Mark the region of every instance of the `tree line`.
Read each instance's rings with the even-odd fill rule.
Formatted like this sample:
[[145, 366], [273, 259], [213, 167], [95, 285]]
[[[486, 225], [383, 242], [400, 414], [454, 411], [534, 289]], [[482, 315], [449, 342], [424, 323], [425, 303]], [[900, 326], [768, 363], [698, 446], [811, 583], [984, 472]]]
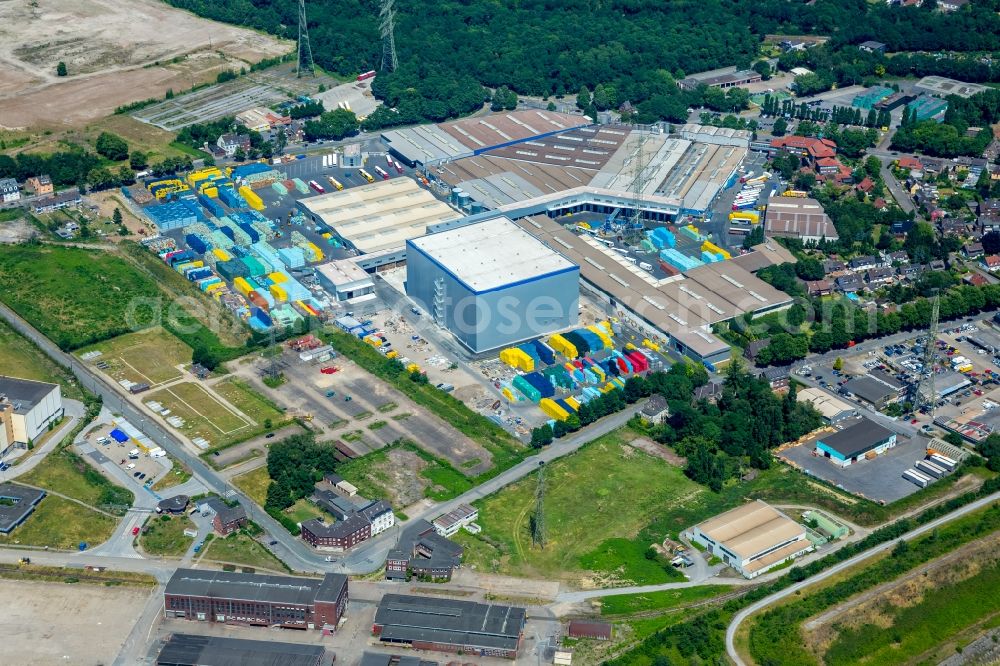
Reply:
[[[488, 92], [506, 86], [513, 94], [546, 97], [575, 95], [585, 87], [594, 93], [593, 108], [616, 108], [629, 101], [637, 121], [682, 120], [690, 98], [673, 83], [687, 74], [732, 65], [747, 69], [755, 63], [763, 36], [770, 33], [835, 35], [828, 49], [833, 53], [872, 38], [888, 43], [891, 50], [1000, 50], [1000, 21], [992, 9], [997, 0], [988, 0], [946, 15], [926, 9], [854, 1], [818, 0], [810, 4], [773, 0], [682, 0], [666, 3], [655, 0], [614, 0], [604, 3], [527, 0], [516, 3], [473, 3], [460, 0], [397, 3], [396, 34], [400, 65], [396, 72], [378, 74], [372, 91], [390, 107], [372, 113], [364, 129], [449, 118], [477, 109], [493, 96]], [[317, 65], [344, 77], [380, 67], [381, 55], [377, 6], [367, 0], [342, 0], [334, 10], [310, 12], [309, 25]], [[273, 0], [239, 0], [223, 3], [200, 0], [169, 0], [173, 5], [216, 20], [251, 26], [292, 40], [296, 37], [297, 17], [295, 4]], [[737, 93], [711, 91], [704, 105], [722, 112], [738, 109]], [[840, 72], [831, 65], [815, 75], [824, 86], [826, 79], [860, 81], [868, 69]], [[807, 90], [811, 79], [799, 82]]]

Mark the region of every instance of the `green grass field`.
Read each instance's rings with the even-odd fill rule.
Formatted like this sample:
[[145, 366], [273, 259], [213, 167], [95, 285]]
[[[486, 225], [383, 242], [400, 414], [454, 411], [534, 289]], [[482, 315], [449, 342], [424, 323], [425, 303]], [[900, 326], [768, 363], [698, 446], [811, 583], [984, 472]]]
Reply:
[[103, 476], [80, 457], [67, 449], [58, 449], [53, 451], [32, 470], [18, 479], [25, 483], [46, 489], [56, 491], [90, 505], [101, 507], [105, 505], [131, 505], [134, 500], [133, 492], [114, 484]]
[[305, 499], [299, 499], [292, 506], [285, 510], [285, 514], [296, 523], [301, 523], [314, 518], [322, 518], [328, 521], [330, 520], [330, 516], [316, 506]]
[[437, 501], [445, 501], [453, 498], [472, 488], [474, 484], [472, 480], [448, 462], [430, 454], [411, 442], [404, 442], [377, 450], [364, 456], [345, 462], [338, 466], [337, 472], [357, 487], [362, 495], [369, 497], [381, 497], [394, 498], [394, 493], [389, 468], [393, 464], [388, 457], [389, 451], [395, 448], [403, 448], [419, 456], [427, 464], [420, 472], [420, 476], [425, 481], [424, 496]]
[[22, 378], [61, 384], [63, 397], [78, 399], [82, 399], [82, 393], [74, 377], [47, 357], [44, 353], [28, 340], [19, 334], [5, 322], [0, 319], [0, 374]]
[[890, 665], [910, 663], [924, 656], [927, 651], [943, 645], [969, 627], [996, 617], [1000, 612], [1000, 563], [994, 563], [973, 576], [951, 585], [929, 589], [920, 602], [907, 608], [889, 607], [882, 613], [891, 623], [889, 627], [870, 624], [842, 629], [823, 656], [824, 662], [830, 666], [844, 666], [860, 664]]
[[64, 350], [70, 350], [149, 326], [151, 315], [158, 316], [161, 309], [160, 292], [155, 283], [115, 253], [49, 245], [0, 245], [0, 290], [6, 303]]
[[38, 546], [46, 546], [57, 549], [76, 550], [79, 542], [86, 542], [91, 548], [107, 540], [113, 533], [117, 523], [115, 519], [60, 497], [50, 495], [42, 500], [24, 524], [18, 527], [9, 535], [0, 535], [0, 544], [14, 544]]
[[235, 413], [205, 390], [201, 385], [194, 382], [182, 382], [149, 394], [145, 401], [156, 401], [171, 411], [171, 416], [178, 416], [186, 422], [180, 429], [188, 438], [203, 437], [214, 447], [223, 446], [247, 438], [261, 429]]
[[271, 482], [266, 465], [241, 475], [237, 476], [232, 479], [233, 484], [259, 505], [263, 506], [267, 496], [267, 489]]
[[184, 555], [193, 542], [192, 538], [184, 535], [184, 530], [188, 528], [195, 528], [194, 524], [187, 516], [164, 516], [152, 516], [145, 526], [139, 538], [139, 544], [146, 553], [153, 555], [172, 557], [179, 557]]
[[159, 326], [147, 330], [125, 335], [81, 349], [77, 355], [94, 351], [101, 351], [101, 356], [90, 360], [89, 363], [107, 362], [110, 366], [105, 372], [116, 380], [125, 379], [136, 382], [146, 382], [153, 386], [179, 378], [184, 373], [175, 366], [191, 363], [192, 349]]
[[607, 596], [601, 599], [601, 614], [606, 616], [613, 615], [626, 615], [636, 613], [652, 611], [667, 611], [725, 594], [734, 587], [729, 585], [704, 585], [694, 587], [657, 591], [640, 594]]
[[213, 539], [203, 553], [202, 559], [279, 571], [288, 571], [287, 566], [258, 542], [243, 533], [237, 532], [226, 537]]
[[213, 390], [242, 412], [261, 425], [267, 420], [272, 421], [272, 427], [277, 427], [288, 420], [283, 411], [278, 408], [275, 404], [257, 392], [244, 381], [234, 378], [227, 378], [211, 386]]
[[[537, 473], [479, 502], [479, 523], [483, 528], [481, 546], [466, 553], [466, 562], [487, 570], [532, 577], [579, 578], [594, 566], [600, 579], [623, 584], [634, 576], [646, 582], [665, 582], [680, 577], [671, 567], [657, 564], [655, 574], [643, 555], [651, 541], [636, 541], [628, 546], [657, 515], [669, 514], [709, 491], [686, 478], [679, 469], [627, 445], [628, 432], [616, 432], [600, 438], [571, 455], [546, 465], [545, 519], [547, 527], [547, 543], [544, 550], [532, 546], [530, 527], [535, 501]], [[464, 535], [460, 542], [465, 543], [475, 538]]]
[[192, 474], [187, 468], [183, 466], [175, 459], [171, 458], [173, 466], [168, 473], [153, 484], [152, 489], [158, 491], [168, 489], [184, 483], [190, 479]]

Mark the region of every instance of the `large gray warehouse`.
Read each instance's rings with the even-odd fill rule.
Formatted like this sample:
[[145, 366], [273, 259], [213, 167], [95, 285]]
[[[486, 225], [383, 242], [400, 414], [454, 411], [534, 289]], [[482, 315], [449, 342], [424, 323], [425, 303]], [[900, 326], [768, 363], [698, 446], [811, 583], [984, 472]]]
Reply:
[[407, 268], [406, 293], [429, 313], [437, 324], [447, 329], [470, 351], [479, 353], [501, 348], [572, 326], [578, 321], [580, 267], [544, 245], [507, 218], [499, 217], [407, 241]]

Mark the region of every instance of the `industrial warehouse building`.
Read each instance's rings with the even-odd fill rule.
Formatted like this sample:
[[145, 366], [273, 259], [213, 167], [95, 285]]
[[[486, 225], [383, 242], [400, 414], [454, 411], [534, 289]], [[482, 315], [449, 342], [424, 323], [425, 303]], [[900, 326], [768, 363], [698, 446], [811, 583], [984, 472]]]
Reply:
[[407, 645], [415, 649], [444, 651], [484, 657], [516, 658], [526, 620], [526, 609], [504, 605], [484, 604], [461, 600], [393, 594], [386, 594], [378, 605], [373, 624], [373, 632], [383, 644]]
[[357, 306], [363, 303], [375, 300], [375, 289], [372, 276], [358, 266], [356, 262], [350, 259], [341, 259], [318, 266], [316, 270], [319, 283], [336, 302]]
[[796, 395], [797, 401], [810, 403], [822, 416], [829, 423], [835, 423], [857, 415], [857, 409], [848, 403], [831, 395], [819, 388], [809, 387], [798, 391]]
[[45, 491], [14, 483], [0, 483], [0, 533], [8, 534], [25, 521], [37, 505], [46, 495]]
[[835, 464], [845, 467], [858, 462], [865, 458], [872, 458], [895, 446], [897, 441], [897, 434], [866, 418], [861, 418], [852, 423], [846, 424], [844, 428], [832, 434], [822, 436], [816, 442], [816, 453], [829, 459]]
[[560, 254], [541, 243], [507, 218], [498, 217], [407, 241], [407, 294], [430, 314], [436, 323], [450, 331], [461, 344], [475, 354], [508, 346], [573, 326], [578, 318], [580, 268]]
[[409, 178], [394, 178], [389, 180], [297, 200], [296, 205], [309, 220], [329, 226], [351, 247], [364, 254], [378, 253], [403, 247], [406, 241], [424, 234], [427, 226], [459, 218], [460, 214]]
[[5, 376], [0, 376], [0, 451], [5, 451], [13, 445], [26, 445], [45, 433], [48, 426], [63, 415], [63, 408], [60, 385]]
[[320, 645], [307, 645], [292, 643], [182, 634], [172, 634], [161, 650], [155, 661], [156, 666], [325, 666], [325, 648]]
[[[711, 333], [711, 325], [749, 313], [759, 315], [789, 307], [793, 301], [789, 296], [761, 280], [735, 260], [710, 263], [687, 271], [682, 275], [660, 279], [609, 250], [594, 238], [574, 233], [548, 217], [535, 216], [516, 220], [518, 226], [580, 267], [581, 289], [616, 316], [625, 318], [646, 335], [689, 357], [714, 368], [730, 359], [731, 346]], [[770, 261], [782, 259], [787, 255], [777, 252], [762, 252], [761, 258], [768, 266]]]
[[711, 554], [718, 557], [747, 578], [753, 578], [782, 563], [812, 549], [812, 543], [806, 538], [806, 528], [760, 499], [749, 504], [733, 509], [694, 527], [690, 536], [695, 541], [705, 546]]
[[777, 238], [795, 238], [805, 242], [817, 242], [823, 239], [834, 241], [839, 238], [836, 229], [820, 203], [816, 199], [778, 196], [768, 199], [765, 220], [765, 232], [768, 237]]
[[286, 628], [334, 630], [346, 611], [348, 600], [348, 581], [345, 575], [327, 573], [322, 580], [282, 576], [199, 570], [181, 568], [176, 570], [166, 585], [164, 592], [164, 616], [170, 618], [180, 618], [218, 623], [259, 626], [274, 626]]

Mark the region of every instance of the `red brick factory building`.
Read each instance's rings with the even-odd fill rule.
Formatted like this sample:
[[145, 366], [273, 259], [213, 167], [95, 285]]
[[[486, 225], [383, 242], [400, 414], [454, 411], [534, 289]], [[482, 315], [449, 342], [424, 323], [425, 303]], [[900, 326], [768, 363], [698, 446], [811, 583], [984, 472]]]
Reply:
[[346, 610], [348, 602], [348, 581], [345, 575], [328, 573], [321, 579], [188, 569], [181, 568], [175, 571], [164, 591], [164, 613], [166, 618], [182, 618], [199, 621], [252, 626], [274, 626], [283, 628], [335, 630]]

